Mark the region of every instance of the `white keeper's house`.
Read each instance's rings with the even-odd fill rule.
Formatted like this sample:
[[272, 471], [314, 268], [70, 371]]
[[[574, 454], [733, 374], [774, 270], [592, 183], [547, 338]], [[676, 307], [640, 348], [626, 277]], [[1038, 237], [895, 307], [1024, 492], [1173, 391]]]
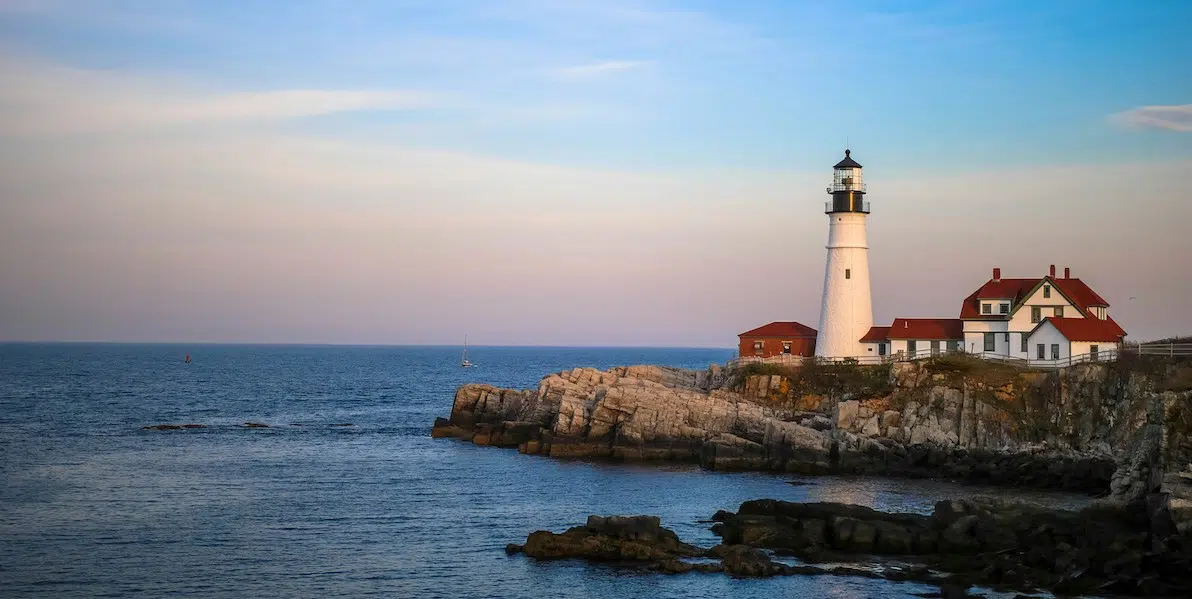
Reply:
[[1126, 333], [1108, 314], [1109, 304], [1080, 278], [1072, 278], [1068, 267], [1060, 278], [1052, 264], [1048, 275], [1040, 278], [1003, 278], [999, 268], [992, 269], [992, 277], [963, 301], [958, 319], [933, 318], [896, 319], [890, 327], [873, 326], [861, 340], [867, 356], [887, 356], [901, 352], [912, 356], [959, 350], [984, 357], [1017, 359], [1048, 362], [1078, 357], [1095, 361], [1100, 356], [1113, 356], [1120, 347]]

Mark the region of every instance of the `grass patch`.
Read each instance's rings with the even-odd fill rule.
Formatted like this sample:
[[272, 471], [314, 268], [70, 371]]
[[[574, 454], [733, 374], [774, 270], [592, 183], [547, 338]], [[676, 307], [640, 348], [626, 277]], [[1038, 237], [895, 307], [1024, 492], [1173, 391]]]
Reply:
[[1161, 379], [1156, 384], [1156, 390], [1162, 392], [1166, 391], [1181, 392], [1192, 391], [1192, 365], [1184, 364], [1176, 365], [1169, 369], [1167, 375]]
[[797, 367], [760, 363], [750, 363], [737, 370], [730, 382], [731, 389], [742, 390], [749, 376], [779, 376], [785, 378], [784, 393], [772, 399], [796, 407], [801, 398], [811, 395], [838, 397], [845, 395], [865, 397], [884, 397], [893, 392], [889, 364], [863, 365], [854, 360], [839, 362], [825, 362], [810, 358]]
[[923, 364], [924, 370], [934, 375], [944, 375], [946, 381], [956, 384], [963, 382], [976, 383], [989, 387], [1003, 387], [1007, 385], [1018, 385], [1022, 380], [1023, 370], [1016, 366], [963, 354], [948, 354], [928, 359]]

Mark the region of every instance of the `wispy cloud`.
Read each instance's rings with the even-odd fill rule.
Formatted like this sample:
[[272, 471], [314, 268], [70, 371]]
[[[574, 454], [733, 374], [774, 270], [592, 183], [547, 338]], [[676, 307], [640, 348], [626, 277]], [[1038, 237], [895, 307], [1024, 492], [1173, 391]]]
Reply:
[[1192, 103], [1182, 105], [1165, 105], [1145, 106], [1136, 108], [1115, 114], [1110, 117], [1111, 122], [1131, 128], [1142, 129], [1161, 129], [1182, 132], [1192, 132]]
[[587, 78], [618, 73], [643, 68], [653, 63], [651, 61], [633, 60], [611, 60], [560, 68], [554, 71], [558, 77], [568, 79]]
[[365, 110], [406, 110], [431, 106], [439, 97], [426, 92], [403, 90], [346, 90], [290, 89], [258, 91], [213, 91], [200, 89], [182, 82], [67, 68], [42, 63], [0, 60], [0, 105], [5, 109], [0, 118], [0, 134], [34, 135], [39, 134], [89, 133], [145, 127], [199, 125], [222, 122], [273, 121]]

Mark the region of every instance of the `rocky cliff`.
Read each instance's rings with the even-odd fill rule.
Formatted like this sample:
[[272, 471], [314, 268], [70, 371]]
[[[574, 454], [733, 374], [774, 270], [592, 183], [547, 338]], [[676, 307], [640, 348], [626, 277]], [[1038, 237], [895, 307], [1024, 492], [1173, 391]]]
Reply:
[[518, 448], [523, 453], [565, 457], [692, 461], [719, 470], [753, 469], [802, 473], [863, 473], [939, 477], [983, 482], [1067, 488], [1134, 500], [1158, 491], [1168, 492], [1173, 509], [1192, 511], [1191, 391], [1167, 388], [1156, 374], [1128, 364], [1083, 365], [1055, 372], [1028, 372], [964, 357], [947, 357], [934, 360], [881, 366], [810, 364], [791, 370], [756, 365], [734, 370], [713, 366], [703, 372], [652, 366], [619, 367], [604, 372], [584, 367], [544, 377], [536, 390], [510, 390], [475, 384], [458, 389], [449, 419], [436, 419], [433, 436], [465, 438], [476, 444]]

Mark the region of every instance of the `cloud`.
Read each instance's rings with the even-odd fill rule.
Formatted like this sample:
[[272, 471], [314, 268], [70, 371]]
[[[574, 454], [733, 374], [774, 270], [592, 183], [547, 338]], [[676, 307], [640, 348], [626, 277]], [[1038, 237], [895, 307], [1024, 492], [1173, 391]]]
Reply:
[[563, 78], [585, 78], [622, 72], [642, 68], [652, 64], [651, 61], [631, 60], [612, 60], [561, 68], [556, 70], [555, 74]]
[[1182, 105], [1167, 105], [1145, 106], [1136, 108], [1115, 114], [1110, 117], [1111, 121], [1124, 126], [1137, 129], [1161, 129], [1182, 132], [1192, 132], [1192, 103]]
[[223, 122], [272, 121], [367, 110], [410, 110], [434, 105], [439, 96], [427, 92], [407, 90], [348, 90], [292, 89], [257, 91], [215, 91], [202, 89], [186, 81], [74, 69], [31, 61], [0, 60], [0, 134], [26, 136], [108, 132], [171, 126], [205, 125]]

